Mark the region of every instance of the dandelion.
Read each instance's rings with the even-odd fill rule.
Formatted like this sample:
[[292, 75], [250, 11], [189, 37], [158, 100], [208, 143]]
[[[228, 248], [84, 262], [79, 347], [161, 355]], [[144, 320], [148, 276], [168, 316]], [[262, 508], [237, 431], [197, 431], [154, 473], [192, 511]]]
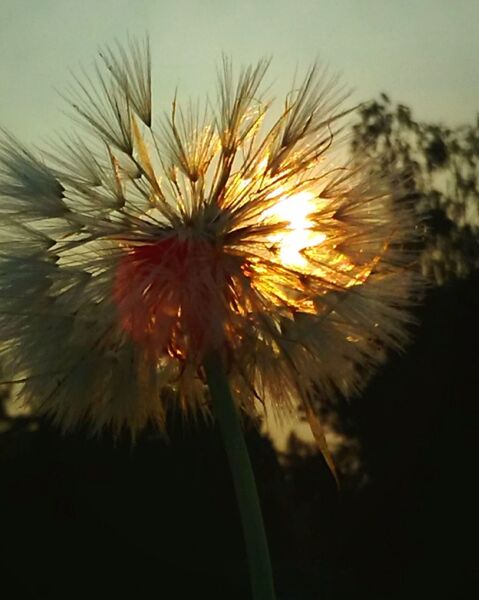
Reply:
[[162, 429], [172, 402], [190, 416], [215, 414], [220, 423], [232, 464], [242, 454], [242, 467], [232, 466], [240, 501], [256, 598], [273, 598], [266, 549], [252, 475], [242, 445], [237, 412], [256, 416], [267, 404], [278, 414], [288, 414], [300, 404], [313, 414], [318, 398], [357, 393], [366, 373], [381, 359], [380, 348], [404, 345], [414, 279], [409, 248], [414, 229], [413, 212], [386, 180], [372, 179], [366, 164], [337, 166], [332, 158], [340, 123], [349, 111], [341, 109], [345, 96], [326, 72], [313, 65], [302, 83], [291, 91], [275, 119], [260, 89], [269, 63], [262, 61], [234, 76], [230, 60], [224, 59], [220, 70], [217, 102], [180, 107], [177, 101], [153, 129], [149, 44], [133, 43], [127, 51], [121, 47], [101, 53], [95, 79], [76, 79], [68, 99], [73, 112], [89, 131], [63, 140], [39, 157], [6, 133], [0, 149], [0, 205], [1, 247], [0, 338], [3, 365], [18, 384], [18, 396], [40, 413], [48, 414], [66, 429], [86, 421], [94, 431], [107, 427], [118, 433], [125, 428], [135, 433], [151, 422]]

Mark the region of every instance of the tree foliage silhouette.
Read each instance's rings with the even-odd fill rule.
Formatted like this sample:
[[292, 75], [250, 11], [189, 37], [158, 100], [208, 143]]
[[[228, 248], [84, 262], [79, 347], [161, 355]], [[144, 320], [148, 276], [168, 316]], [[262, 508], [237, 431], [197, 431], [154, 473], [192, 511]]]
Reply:
[[455, 277], [465, 277], [479, 265], [479, 113], [475, 123], [455, 127], [419, 121], [414, 118], [411, 108], [402, 104], [394, 104], [386, 94], [381, 94], [379, 98], [365, 103], [358, 112], [359, 120], [352, 127], [351, 149], [353, 157], [362, 157], [366, 154], [376, 159], [374, 167], [394, 173], [406, 185], [410, 199], [414, 200], [417, 212], [423, 217], [424, 246], [421, 257], [422, 273], [439, 285]]

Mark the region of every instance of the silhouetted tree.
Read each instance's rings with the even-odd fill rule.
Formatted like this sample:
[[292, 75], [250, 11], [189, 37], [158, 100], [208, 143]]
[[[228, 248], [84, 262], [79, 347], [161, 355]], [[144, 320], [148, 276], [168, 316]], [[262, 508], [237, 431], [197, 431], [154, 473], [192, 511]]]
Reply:
[[380, 98], [366, 103], [359, 110], [359, 121], [352, 126], [351, 151], [355, 157], [371, 156], [375, 158], [373, 169], [395, 174], [406, 188], [409, 198], [414, 200], [418, 214], [422, 217], [424, 226], [424, 248], [421, 258], [422, 272], [439, 285], [454, 276], [466, 276], [479, 265], [479, 115], [475, 124], [452, 127], [434, 123], [422, 122], [414, 119], [411, 108], [402, 104], [394, 105], [386, 94], [381, 94]]

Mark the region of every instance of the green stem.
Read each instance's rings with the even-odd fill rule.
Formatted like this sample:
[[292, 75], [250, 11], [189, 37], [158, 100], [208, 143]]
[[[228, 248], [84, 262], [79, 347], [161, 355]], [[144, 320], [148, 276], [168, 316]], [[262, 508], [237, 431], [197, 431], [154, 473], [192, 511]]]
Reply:
[[241, 517], [249, 566], [253, 600], [275, 600], [275, 595], [269, 551], [255, 480], [239, 418], [232, 396], [221, 358], [217, 352], [212, 352], [205, 358], [204, 365], [207, 382], [211, 395], [214, 411], [223, 439], [232, 475]]

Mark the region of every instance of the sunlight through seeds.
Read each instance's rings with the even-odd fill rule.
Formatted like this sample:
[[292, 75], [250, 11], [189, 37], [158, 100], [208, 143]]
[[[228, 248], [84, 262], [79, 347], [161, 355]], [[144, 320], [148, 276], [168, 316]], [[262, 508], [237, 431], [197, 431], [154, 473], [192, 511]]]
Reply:
[[306, 272], [315, 270], [302, 253], [304, 249], [318, 246], [327, 238], [324, 233], [312, 231], [313, 223], [308, 217], [314, 210], [313, 201], [313, 194], [305, 191], [290, 195], [280, 195], [282, 191], [278, 189], [279, 201], [264, 212], [264, 217], [268, 219], [282, 221], [286, 224], [284, 230], [270, 236], [271, 241], [279, 245], [279, 259], [285, 265], [299, 268]]

